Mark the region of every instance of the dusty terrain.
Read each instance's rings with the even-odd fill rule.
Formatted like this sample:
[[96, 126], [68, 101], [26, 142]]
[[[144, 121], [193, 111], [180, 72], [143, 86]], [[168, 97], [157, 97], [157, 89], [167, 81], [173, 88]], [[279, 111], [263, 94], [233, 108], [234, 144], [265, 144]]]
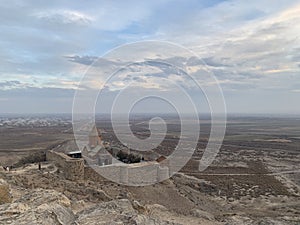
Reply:
[[[202, 173], [197, 170], [198, 162], [206, 145], [209, 134], [209, 124], [205, 119], [201, 125], [201, 134], [196, 152], [191, 160], [180, 172], [165, 182], [145, 187], [126, 187], [108, 181], [99, 183], [89, 180], [74, 182], [65, 180], [62, 171], [57, 170], [55, 166], [47, 162], [43, 162], [41, 172], [36, 164], [29, 164], [13, 169], [9, 172], [1, 171], [1, 195], [6, 196], [6, 204], [0, 206], [0, 224], [19, 224], [23, 221], [36, 220], [36, 224], [43, 224], [42, 218], [49, 218], [44, 224], [97, 224], [101, 221], [105, 224], [112, 224], [111, 221], [121, 224], [300, 224], [300, 120], [295, 118], [245, 117], [229, 118], [226, 136], [220, 152], [212, 165]], [[58, 143], [72, 138], [71, 126], [69, 122], [58, 124], [52, 125], [5, 125], [1, 126], [1, 164], [13, 164], [25, 155], [33, 151], [44, 151]], [[169, 155], [178, 141], [180, 127], [172, 117], [168, 124], [168, 134], [161, 146], [155, 151], [160, 154]], [[111, 142], [122, 147], [113, 134], [110, 122], [105, 119], [97, 120], [97, 125], [101, 128], [103, 139]], [[133, 120], [132, 130], [137, 136], [148, 136], [147, 118], [138, 117]], [[52, 196], [58, 196], [55, 200]]]
[[33, 117], [27, 116], [0, 116], [0, 164], [3, 166], [10, 166], [19, 161], [23, 157], [29, 154], [44, 151], [52, 146], [65, 140], [73, 138], [71, 122], [70, 117], [58, 116], [45, 116], [37, 116]]
[[[179, 190], [176, 183], [172, 180], [166, 181], [163, 183], [145, 187], [131, 187], [121, 186], [108, 181], [100, 183], [87, 180], [78, 182], [74, 182], [64, 179], [62, 172], [59, 172], [55, 166], [46, 162], [42, 164], [42, 171], [37, 170], [38, 164], [31, 164], [24, 167], [1, 173], [2, 179], [9, 184], [10, 190], [10, 194], [13, 200], [12, 204], [5, 204], [0, 207], [0, 224], [26, 224], [29, 222], [28, 217], [34, 219], [37, 224], [76, 224], [98, 224], [134, 224], [218, 224], [213, 215], [207, 211], [216, 211], [216, 204], [213, 200], [209, 200], [200, 192], [196, 195], [206, 204], [201, 207], [207, 209], [203, 211], [187, 198]], [[55, 216], [47, 221], [39, 219], [47, 214]], [[58, 213], [62, 209], [65, 215]], [[56, 216], [61, 223], [55, 220]], [[221, 208], [217, 209], [221, 212]], [[13, 217], [9, 216], [11, 213]]]

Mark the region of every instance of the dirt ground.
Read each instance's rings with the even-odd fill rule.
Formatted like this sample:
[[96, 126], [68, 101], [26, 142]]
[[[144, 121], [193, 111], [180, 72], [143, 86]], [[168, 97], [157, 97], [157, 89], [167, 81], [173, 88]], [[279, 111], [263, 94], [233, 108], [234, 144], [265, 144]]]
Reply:
[[[54, 165], [44, 163], [42, 171], [38, 171], [36, 164], [18, 168], [6, 174], [6, 178], [14, 185], [26, 188], [34, 188], [53, 189], [65, 194], [74, 203], [74, 209], [79, 210], [83, 207], [112, 199], [126, 198], [132, 201], [136, 200], [143, 204], [157, 204], [165, 207], [172, 212], [184, 216], [190, 216], [195, 213], [195, 209], [206, 212], [213, 216], [218, 222], [228, 224], [299, 224], [300, 218], [300, 153], [300, 120], [264, 118], [236, 118], [229, 121], [225, 139], [221, 149], [212, 165], [203, 172], [198, 172], [198, 165], [209, 136], [209, 125], [205, 123], [202, 127], [203, 134], [199, 140], [198, 147], [189, 163], [176, 175], [169, 180], [162, 183], [142, 188], [134, 187], [125, 187], [108, 181], [100, 183], [89, 180], [74, 182], [63, 179], [63, 173], [56, 170]], [[0, 162], [7, 165], [16, 162], [25, 155], [33, 151], [42, 151], [72, 138], [71, 125], [66, 126], [42, 127], [1, 128], [0, 138]], [[178, 126], [172, 123], [166, 139], [155, 152], [162, 154], [169, 155], [178, 141]], [[96, 123], [101, 127], [103, 140], [116, 144], [118, 143], [107, 120]], [[147, 123], [142, 123], [140, 118], [134, 121], [133, 132], [141, 136], [147, 136]], [[17, 188], [13, 195], [22, 195], [22, 188]]]

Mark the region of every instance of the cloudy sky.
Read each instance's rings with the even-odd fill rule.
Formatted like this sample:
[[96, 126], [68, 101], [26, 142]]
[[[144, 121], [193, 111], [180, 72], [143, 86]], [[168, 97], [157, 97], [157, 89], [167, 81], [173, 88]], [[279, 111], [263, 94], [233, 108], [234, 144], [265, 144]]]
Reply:
[[[190, 49], [202, 59], [218, 80], [223, 90], [228, 112], [233, 113], [277, 113], [300, 114], [300, 97], [300, 0], [261, 0], [243, 1], [195, 0], [111, 1], [75, 1], [55, 0], [49, 1], [23, 0], [1, 0], [0, 7], [0, 113], [40, 113], [71, 112], [74, 93], [84, 73], [93, 60], [106, 54], [106, 52], [121, 45], [138, 41], [157, 40], [172, 42]], [[143, 77], [135, 80], [140, 87], [160, 91], [159, 77], [156, 71], [156, 81]], [[116, 90], [108, 89], [105, 101], [112, 101], [110, 93]], [[178, 75], [168, 74], [168, 79], [181, 79]], [[160, 104], [150, 102], [147, 106]]]

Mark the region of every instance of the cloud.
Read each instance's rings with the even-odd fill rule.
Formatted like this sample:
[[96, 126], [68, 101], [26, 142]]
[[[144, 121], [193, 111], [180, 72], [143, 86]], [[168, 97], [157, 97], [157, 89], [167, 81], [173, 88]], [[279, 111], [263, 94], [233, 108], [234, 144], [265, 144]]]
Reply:
[[5, 90], [15, 88], [20, 86], [21, 84], [21, 82], [16, 80], [11, 80], [13, 81], [8, 81], [0, 82], [0, 89]]
[[56, 25], [61, 25], [59, 24], [66, 25], [76, 25], [83, 26], [88, 25], [92, 23], [94, 19], [91, 17], [81, 12], [70, 10], [62, 10], [56, 11], [58, 10], [49, 11], [39, 12], [32, 15], [38, 18], [36, 19], [40, 19], [45, 22], [48, 23]]
[[52, 88], [45, 88], [27, 87], [25, 88], [20, 88], [5, 90], [0, 89], [0, 93], [1, 109], [0, 113], [58, 113], [56, 112], [70, 113], [72, 108], [72, 104], [73, 98], [75, 91], [74, 89]]
[[76, 55], [74, 56], [65, 56], [65, 58], [69, 60], [71, 62], [77, 63], [85, 65], [90, 65], [98, 59], [99, 59], [99, 57], [93, 56], [80, 56]]
[[[247, 86], [254, 88], [261, 88], [278, 89], [278, 86], [286, 90], [291, 90], [291, 85], [299, 79], [297, 75], [300, 71], [299, 66], [299, 51], [296, 50], [300, 47], [300, 42], [298, 35], [300, 32], [300, 4], [292, 7], [264, 17], [248, 22], [244, 25], [228, 31], [217, 38], [197, 46], [197, 41], [201, 43], [201, 39], [194, 36], [190, 38], [192, 44], [191, 49], [196, 52], [200, 52], [200, 54], [211, 68], [221, 83], [225, 80], [229, 79], [233, 81], [244, 83], [240, 88], [241, 92]], [[193, 42], [193, 37], [198, 40]]]
[[46, 99], [44, 98], [53, 98], [68, 97], [73, 98], [74, 93], [75, 89], [57, 88], [50, 88], [42, 87], [44, 88], [30, 87], [25, 87], [21, 89], [20, 88], [7, 90], [0, 90], [1, 96], [11, 98], [17, 98], [22, 99], [27, 98], [31, 98], [35, 99], [40, 98]]
[[[241, 96], [249, 91], [257, 91], [257, 93], [273, 92], [274, 96], [280, 91], [290, 93], [292, 100], [300, 87], [292, 86], [298, 83], [300, 68], [300, 42], [299, 38], [300, 28], [300, 6], [298, 1], [289, 0], [281, 1], [255, 0], [250, 2], [233, 0], [225, 1], [198, 1], [194, 0], [187, 2], [182, 0], [168, 1], [85, 1], [81, 0], [72, 2], [66, 0], [40, 1], [30, 0], [26, 1], [4, 0], [0, 2], [0, 29], [1, 33], [0, 42], [0, 89], [6, 100], [13, 96], [21, 95], [28, 93], [43, 93], [42, 96], [52, 96], [58, 100], [65, 97], [64, 92], [69, 96], [77, 86], [86, 69], [91, 65], [109, 71], [112, 67], [116, 69], [123, 65], [121, 62], [101, 59], [94, 64], [94, 60], [98, 59], [107, 51], [121, 44], [143, 40], [154, 39], [172, 41], [182, 45], [190, 49], [200, 56], [207, 65], [209, 70], [214, 73], [226, 94], [236, 93]], [[137, 87], [148, 89], [165, 90], [169, 88], [160, 77], [189, 85], [176, 71], [166, 67], [161, 72], [149, 71], [145, 74], [124, 78], [125, 83], [134, 81]], [[105, 80], [101, 79], [96, 80], [90, 79], [82, 88], [96, 88], [102, 85]], [[189, 63], [195, 67], [193, 73], [197, 73], [197, 58], [190, 58]], [[183, 55], [169, 59], [175, 63], [181, 63]], [[271, 101], [275, 101], [269, 95], [261, 96]], [[117, 82], [114, 87], [125, 85]], [[56, 90], [61, 96], [53, 95]], [[162, 74], [170, 74], [166, 78]]]

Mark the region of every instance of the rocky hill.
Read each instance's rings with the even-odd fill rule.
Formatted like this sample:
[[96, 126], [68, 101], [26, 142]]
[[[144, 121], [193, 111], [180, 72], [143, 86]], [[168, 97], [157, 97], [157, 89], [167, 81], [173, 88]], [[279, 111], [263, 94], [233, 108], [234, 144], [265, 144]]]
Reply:
[[143, 188], [131, 187], [124, 187], [110, 182], [101, 184], [90, 181], [74, 182], [65, 179], [55, 170], [53, 165], [44, 165], [44, 171], [38, 171], [36, 165], [31, 165], [8, 172], [1, 171], [0, 192], [3, 203], [0, 207], [0, 224], [16, 224], [14, 225], [29, 224], [46, 225], [53, 224], [62, 225], [80, 224], [84, 225], [97, 224], [184, 224], [219, 224], [209, 212], [202, 211], [201, 209], [194, 210], [194, 204], [177, 192], [175, 185], [171, 182]]
[[299, 224], [299, 196], [294, 194], [286, 195], [262, 195], [253, 197], [240, 195], [237, 197], [229, 192], [225, 192], [218, 186], [206, 180], [182, 173], [178, 173], [170, 179], [161, 183], [144, 187], [129, 187], [106, 181], [98, 181], [89, 180], [71, 181], [64, 178], [63, 172], [50, 163], [44, 162], [42, 166], [42, 170], [38, 170], [38, 164], [30, 164], [8, 171], [0, 170], [0, 225], [13, 224], [17, 225], [24, 224], [46, 224], [73, 225], [104, 224], [187, 224], [191, 225], [196, 224], [237, 224]]

